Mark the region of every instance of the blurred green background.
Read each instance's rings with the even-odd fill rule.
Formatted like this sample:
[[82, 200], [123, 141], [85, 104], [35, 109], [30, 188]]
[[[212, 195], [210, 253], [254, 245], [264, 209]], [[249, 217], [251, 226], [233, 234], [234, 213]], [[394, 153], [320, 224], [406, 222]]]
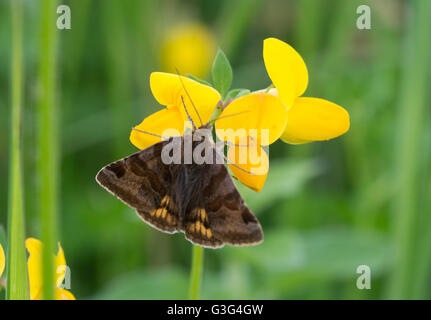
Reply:
[[[72, 29], [59, 31], [58, 101], [61, 117], [61, 175], [59, 237], [71, 270], [71, 290], [78, 299], [159, 299], [188, 298], [191, 247], [182, 234], [168, 235], [154, 230], [141, 221], [133, 211], [97, 185], [94, 177], [102, 166], [136, 151], [129, 141], [130, 128], [160, 108], [149, 90], [149, 73], [166, 69], [170, 55], [176, 56], [176, 47], [166, 47], [166, 43], [182, 25], [193, 23], [213, 35], [213, 46], [220, 46], [230, 59], [234, 70], [234, 86], [256, 90], [269, 86], [262, 56], [263, 39], [272, 36], [288, 42], [300, 52], [308, 66], [311, 83], [305, 95], [325, 98], [346, 108], [351, 115], [351, 129], [347, 134], [331, 141], [295, 146], [277, 142], [270, 149], [270, 173], [264, 189], [258, 194], [239, 186], [242, 195], [261, 222], [265, 235], [265, 242], [258, 247], [206, 250], [201, 297], [212, 299], [344, 299], [431, 298], [431, 197], [431, 141], [429, 81], [430, 61], [429, 35], [431, 20], [428, 1], [371, 0], [218, 0], [141, 0], [61, 0], [71, 8]], [[29, 0], [25, 3], [24, 38], [25, 76], [23, 125], [26, 226], [28, 236], [40, 237], [35, 171], [36, 153], [36, 101], [39, 86], [37, 78], [40, 13], [39, 1]], [[6, 226], [10, 93], [11, 30], [9, 0], [0, 2], [0, 175], [0, 224]], [[371, 6], [372, 30], [357, 30], [357, 7], [363, 4]], [[356, 286], [358, 265], [368, 265], [371, 269], [371, 290], [359, 290]], [[203, 60], [197, 49], [185, 56]], [[189, 73], [185, 64], [179, 71]]]

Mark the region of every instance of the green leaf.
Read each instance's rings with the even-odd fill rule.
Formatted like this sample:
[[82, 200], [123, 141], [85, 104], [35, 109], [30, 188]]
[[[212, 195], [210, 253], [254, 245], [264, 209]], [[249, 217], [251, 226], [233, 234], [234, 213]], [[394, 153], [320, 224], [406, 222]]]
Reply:
[[208, 82], [197, 77], [191, 74], [187, 74], [187, 77], [200, 83], [211, 87], [213, 86]]
[[226, 98], [225, 96], [224, 102], [228, 102], [230, 100], [235, 99], [250, 93], [250, 90], [248, 89], [244, 89], [238, 88], [240, 89], [233, 89], [227, 93]]
[[219, 49], [215, 58], [212, 69], [212, 75], [214, 86], [220, 93], [223, 98], [228, 91], [232, 83], [233, 75], [232, 69], [229, 61], [223, 51]]

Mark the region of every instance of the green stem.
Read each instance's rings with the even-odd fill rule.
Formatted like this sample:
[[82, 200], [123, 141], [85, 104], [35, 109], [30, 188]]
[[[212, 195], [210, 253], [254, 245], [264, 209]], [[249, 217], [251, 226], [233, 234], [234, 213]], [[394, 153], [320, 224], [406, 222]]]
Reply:
[[214, 121], [220, 116], [223, 111], [223, 102], [220, 100], [218, 104], [216, 106], [213, 113], [210, 118], [210, 123]]
[[193, 245], [192, 258], [191, 274], [190, 281], [190, 285], [189, 296], [191, 300], [197, 300], [199, 296], [201, 281], [203, 268], [203, 264], [204, 248], [200, 246]]
[[23, 202], [23, 194], [21, 153], [22, 147], [21, 135], [22, 119], [22, 114], [21, 110], [22, 106], [23, 68], [22, 62], [23, 51], [22, 46], [23, 30], [23, 6], [21, 0], [13, 0], [11, 5], [12, 15], [12, 66], [11, 73], [12, 83], [11, 138], [10, 152], [9, 195], [8, 228], [8, 253], [7, 291], [6, 298], [12, 300], [19, 299], [23, 300], [29, 298], [29, 290], [25, 246], [25, 220]]
[[56, 81], [56, 46], [57, 42], [56, 35], [56, 0], [42, 0], [41, 13], [40, 71], [40, 99], [38, 108], [39, 116], [39, 143], [38, 148], [39, 155], [38, 172], [39, 176], [40, 212], [42, 224], [42, 240], [44, 248], [42, 255], [43, 267], [43, 298], [50, 300], [54, 299], [54, 267], [53, 254], [55, 249], [57, 225], [58, 193], [58, 183], [59, 163], [58, 159], [59, 151], [58, 112], [56, 104], [56, 94], [57, 90]]
[[415, 263], [417, 256], [424, 253], [418, 252], [418, 243], [423, 240], [418, 238], [420, 207], [418, 203], [419, 186], [421, 177], [419, 170], [420, 156], [423, 151], [420, 143], [423, 130], [423, 121], [426, 117], [426, 98], [428, 93], [427, 78], [429, 70], [429, 60], [431, 48], [428, 38], [428, 33], [431, 27], [431, 21], [428, 17], [431, 13], [431, 0], [420, 0], [415, 2], [408, 2], [412, 7], [406, 38], [404, 57], [403, 73], [398, 110], [399, 114], [399, 121], [396, 129], [397, 135], [395, 160], [397, 160], [394, 170], [397, 194], [393, 202], [394, 234], [396, 260], [389, 290], [389, 298], [398, 299], [407, 299], [412, 298], [413, 294], [412, 284], [418, 275], [416, 271]]
[[270, 90], [276, 87], [272, 84], [270, 85], [265, 89], [265, 93], [269, 93]]

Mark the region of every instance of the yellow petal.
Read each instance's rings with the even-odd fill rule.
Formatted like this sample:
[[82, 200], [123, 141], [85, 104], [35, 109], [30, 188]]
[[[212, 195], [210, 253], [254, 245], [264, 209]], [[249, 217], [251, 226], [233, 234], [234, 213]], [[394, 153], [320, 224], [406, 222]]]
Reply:
[[350, 126], [349, 113], [344, 109], [336, 104], [323, 99], [305, 97], [301, 97], [296, 99], [293, 105], [288, 112], [288, 119], [286, 128], [281, 138], [285, 142], [294, 144], [303, 143], [314, 141], [328, 140], [339, 136], [347, 132]]
[[55, 300], [76, 300], [76, 299], [73, 294], [69, 291], [64, 289], [56, 289], [55, 292]]
[[5, 254], [3, 248], [0, 243], [0, 277], [1, 277], [5, 267]]
[[308, 85], [308, 72], [304, 61], [297, 51], [285, 42], [274, 38], [267, 38], [264, 42], [263, 56], [267, 72], [274, 85], [278, 90], [280, 97], [287, 107], [291, 106], [295, 98], [302, 95], [305, 91]]
[[66, 268], [67, 266], [64, 254], [64, 252], [59, 242], [58, 245], [58, 252], [54, 259], [55, 267], [54, 271], [55, 273], [54, 279], [56, 284], [56, 288], [58, 288], [62, 283], [65, 277], [66, 273]]
[[229, 166], [233, 174], [240, 182], [257, 192], [259, 192], [263, 187], [266, 180], [269, 167], [269, 160], [265, 151], [259, 146], [253, 146], [241, 147], [237, 146], [228, 148], [227, 158], [229, 162]]
[[42, 286], [43, 282], [42, 277], [42, 242], [34, 238], [28, 238], [25, 243], [29, 256], [27, 263], [28, 267], [29, 282], [30, 288], [30, 300], [36, 300], [41, 299], [42, 295]]
[[[150, 81], [151, 90], [155, 98], [161, 105], [165, 105], [170, 109], [175, 108], [180, 111], [184, 121], [188, 120], [186, 109], [196, 126], [200, 128], [201, 124], [200, 119], [202, 120], [202, 124], [206, 124], [209, 120], [217, 104], [222, 98], [216, 89], [202, 84], [189, 78], [167, 73], [155, 72], [151, 74]], [[191, 99], [196, 109], [196, 111], [190, 100]], [[185, 108], [182, 101], [183, 99], [186, 107]], [[180, 78], [183, 80], [181, 84]], [[184, 86], [187, 91], [184, 90]]]
[[276, 141], [282, 134], [286, 125], [287, 119], [287, 110], [280, 99], [272, 95], [261, 92], [257, 92], [239, 98], [230, 103], [222, 113], [219, 120], [216, 121], [216, 128], [217, 136], [222, 140], [230, 141], [233, 145], [238, 143], [236, 138], [245, 136], [254, 137], [263, 145], [267, 145]]
[[[42, 261], [42, 254], [43, 246], [41, 241], [34, 238], [28, 238], [25, 243], [27, 249], [29, 253], [29, 256], [27, 264], [28, 266], [29, 282], [30, 286], [30, 300], [40, 300], [43, 298], [42, 293], [43, 286]], [[57, 289], [58, 285], [62, 283], [64, 279], [66, 270], [66, 262], [63, 250], [59, 242], [58, 244], [58, 252], [54, 259], [54, 277], [56, 288], [56, 298], [57, 296], [57, 291], [62, 289]]]
[[209, 71], [216, 52], [216, 47], [215, 40], [211, 32], [202, 24], [193, 23], [176, 26], [170, 30], [165, 38], [162, 46], [161, 59], [162, 66], [165, 71], [175, 73], [177, 68], [184, 74], [192, 74], [198, 77], [204, 77]]
[[176, 109], [169, 109], [165, 108], [145, 118], [142, 123], [134, 128], [148, 133], [144, 133], [136, 130], [131, 130], [130, 139], [133, 145], [140, 149], [144, 149], [162, 140], [162, 138], [149, 134], [150, 133], [165, 137], [182, 135], [184, 128], [184, 123], [180, 112]]
[[67, 270], [67, 266], [65, 258], [64, 252], [59, 242], [58, 245], [58, 252], [54, 259], [55, 263], [55, 281], [56, 285], [55, 294], [55, 300], [76, 300], [76, 299], [73, 294], [69, 291], [64, 289], [59, 288], [60, 286], [63, 282], [66, 275]]

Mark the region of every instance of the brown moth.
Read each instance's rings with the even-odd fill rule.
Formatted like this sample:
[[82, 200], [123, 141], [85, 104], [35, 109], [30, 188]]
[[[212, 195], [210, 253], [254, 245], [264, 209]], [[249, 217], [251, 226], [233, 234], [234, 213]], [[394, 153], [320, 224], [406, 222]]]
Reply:
[[[236, 246], [260, 244], [263, 240], [263, 233], [259, 222], [247, 207], [235, 186], [224, 162], [215, 161], [218, 154], [211, 137], [205, 137], [211, 145], [213, 159], [212, 164], [205, 163], [199, 164], [193, 160], [191, 164], [186, 164], [184, 160], [179, 164], [165, 164], [162, 160], [162, 150], [167, 144], [172, 142], [173, 137], [162, 141], [120, 160], [114, 162], [106, 166], [99, 171], [96, 177], [98, 183], [129, 206], [135, 209], [138, 215], [148, 224], [161, 231], [168, 233], [183, 232], [187, 240], [198, 245], [211, 248], [218, 248], [227, 244]], [[199, 131], [210, 128], [209, 124], [196, 128], [190, 117], [194, 130], [188, 134], [203, 136]], [[183, 159], [184, 153], [185, 136], [176, 138], [181, 140], [180, 146]], [[192, 147], [193, 152], [197, 146], [194, 141]], [[184, 107], [188, 113], [183, 101]]]

